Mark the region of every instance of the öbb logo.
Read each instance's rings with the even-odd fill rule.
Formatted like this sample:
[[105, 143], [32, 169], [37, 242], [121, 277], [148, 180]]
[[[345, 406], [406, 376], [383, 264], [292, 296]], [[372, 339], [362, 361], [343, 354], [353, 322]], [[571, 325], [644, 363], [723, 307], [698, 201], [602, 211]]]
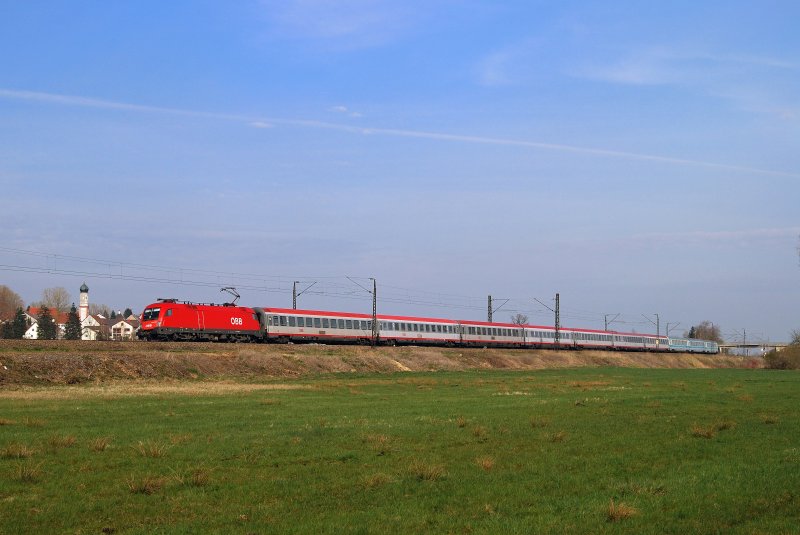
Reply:
[[231, 321], [231, 324], [235, 326], [238, 325], [240, 326], [243, 325], [243, 319], [239, 317], [232, 317], [230, 321]]

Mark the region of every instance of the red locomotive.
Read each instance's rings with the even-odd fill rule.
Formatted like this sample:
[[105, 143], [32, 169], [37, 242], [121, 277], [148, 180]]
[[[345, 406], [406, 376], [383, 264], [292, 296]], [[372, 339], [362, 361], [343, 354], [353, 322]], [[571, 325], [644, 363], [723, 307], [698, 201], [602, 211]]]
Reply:
[[260, 310], [247, 307], [237, 306], [234, 302], [240, 297], [230, 288], [225, 288], [236, 296], [233, 303], [215, 304], [180, 302], [175, 299], [160, 299], [155, 303], [146, 306], [142, 316], [142, 323], [137, 335], [140, 339], [153, 340], [164, 340], [225, 341], [236, 342], [261, 341], [263, 337], [263, 320], [259, 320]]

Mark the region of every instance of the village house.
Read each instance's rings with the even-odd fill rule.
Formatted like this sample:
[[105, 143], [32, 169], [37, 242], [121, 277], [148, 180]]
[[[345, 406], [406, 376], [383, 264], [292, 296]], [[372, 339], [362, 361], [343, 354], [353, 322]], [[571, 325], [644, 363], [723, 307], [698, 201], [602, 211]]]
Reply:
[[[112, 319], [100, 314], [89, 314], [88, 286], [84, 283], [80, 288], [80, 296], [78, 312], [81, 328], [81, 340], [132, 340], [136, 338], [136, 333], [140, 326], [139, 318], [132, 314], [126, 318], [118, 317]], [[39, 335], [38, 317], [41, 311], [40, 307], [28, 307], [25, 316], [30, 326], [24, 335], [25, 339], [38, 339]], [[56, 332], [59, 339], [64, 337], [68, 313], [51, 310], [57, 328]]]

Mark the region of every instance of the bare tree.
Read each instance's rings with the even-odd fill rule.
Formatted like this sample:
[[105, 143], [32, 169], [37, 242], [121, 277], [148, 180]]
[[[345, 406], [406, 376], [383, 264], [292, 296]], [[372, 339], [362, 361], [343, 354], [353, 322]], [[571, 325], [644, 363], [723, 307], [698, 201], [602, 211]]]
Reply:
[[690, 338], [712, 341], [722, 343], [723, 341], [721, 335], [720, 327], [709, 321], [705, 320], [699, 324], [692, 327], [685, 335]]
[[46, 288], [42, 294], [42, 304], [53, 311], [62, 312], [67, 312], [69, 309], [71, 301], [70, 295], [66, 289], [62, 287], [55, 287], [51, 288]]
[[511, 323], [517, 325], [525, 325], [528, 323], [528, 319], [529, 319], [527, 315], [519, 313], [516, 314], [511, 316]]
[[90, 303], [88, 312], [92, 315], [101, 315], [107, 318], [109, 318], [111, 314], [111, 309], [108, 305], [97, 303]]
[[0, 321], [13, 320], [16, 312], [18, 308], [24, 308], [24, 303], [19, 295], [5, 285], [0, 285]]
[[795, 329], [789, 332], [790, 339], [789, 344], [795, 346], [800, 346], [800, 329]]

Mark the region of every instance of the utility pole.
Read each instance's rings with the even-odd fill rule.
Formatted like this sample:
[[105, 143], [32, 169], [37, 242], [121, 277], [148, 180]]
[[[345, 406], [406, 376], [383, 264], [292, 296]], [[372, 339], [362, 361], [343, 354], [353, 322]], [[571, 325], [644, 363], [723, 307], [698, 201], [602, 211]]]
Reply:
[[[680, 322], [676, 322], [671, 324], [672, 323], [668, 322], [666, 324], [666, 336], [669, 337], [670, 333], [671, 330], [678, 327], [680, 324]], [[672, 327], [669, 326], [672, 325]]]
[[555, 310], [547, 305], [534, 297], [535, 301], [549, 310], [555, 314], [555, 318], [554, 327], [555, 329], [554, 342], [557, 347], [560, 343], [560, 326], [561, 328], [560, 319], [560, 297], [559, 293], [556, 293], [555, 300]]
[[613, 318], [609, 322], [608, 317], [612, 315], [610, 314], [605, 314], [604, 317], [605, 326], [604, 330], [608, 332], [608, 326], [609, 324], [614, 322], [621, 314], [622, 313], [616, 313]]
[[370, 345], [374, 347], [378, 344], [379, 338], [379, 326], [377, 320], [377, 292], [376, 279], [371, 277], [369, 278], [373, 283], [373, 287], [371, 291], [348, 276], [345, 277], [364, 291], [372, 294], [372, 328]]
[[307, 291], [317, 283], [316, 281], [312, 283], [307, 287], [298, 293], [297, 290], [297, 285], [301, 281], [293, 281], [293, 309], [296, 309], [297, 297], [301, 295]]
[[493, 305], [493, 299], [491, 295], [489, 295], [488, 298], [487, 321], [490, 323], [493, 322], [493, 313], [500, 309], [508, 303], [510, 299], [505, 299], [498, 307], [494, 308]]
[[642, 315], [644, 318], [657, 327], [657, 336], [660, 336], [660, 321], [659, 314], [655, 313], [656, 320], [655, 322], [647, 316], [646, 317], [643, 313]]
[[745, 356], [748, 357], [749, 355], [749, 349], [747, 348], [746, 335], [746, 329], [743, 329], [743, 344], [745, 352]]
[[370, 278], [373, 282], [373, 287], [372, 294], [373, 298], [372, 317], [372, 329], [371, 346], [374, 347], [378, 344], [379, 330], [377, 320], [377, 295], [376, 278]]
[[560, 345], [560, 326], [561, 328], [560, 319], [560, 294], [556, 292], [555, 301], [555, 345], [558, 346]]

